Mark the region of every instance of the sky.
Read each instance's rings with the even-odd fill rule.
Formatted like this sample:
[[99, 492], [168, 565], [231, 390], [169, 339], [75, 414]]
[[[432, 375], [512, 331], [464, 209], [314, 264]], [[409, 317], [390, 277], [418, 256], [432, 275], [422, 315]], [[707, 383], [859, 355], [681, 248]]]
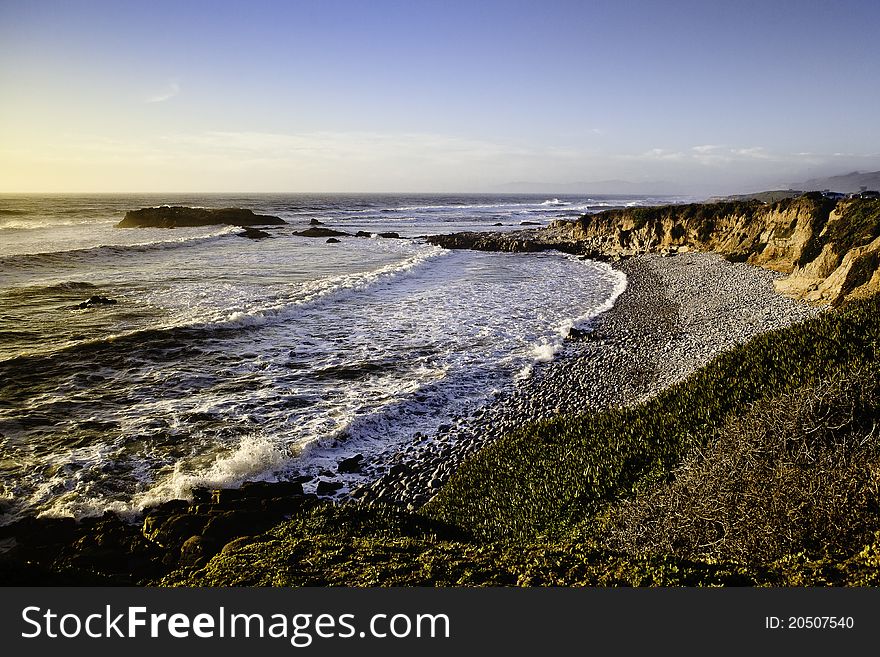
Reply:
[[880, 1], [802, 1], [472, 0], [346, 0], [115, 2], [0, 0], [0, 192], [433, 192], [511, 190], [519, 183], [563, 184], [618, 180], [675, 193], [731, 193], [776, 187], [815, 176], [880, 169], [880, 74]]

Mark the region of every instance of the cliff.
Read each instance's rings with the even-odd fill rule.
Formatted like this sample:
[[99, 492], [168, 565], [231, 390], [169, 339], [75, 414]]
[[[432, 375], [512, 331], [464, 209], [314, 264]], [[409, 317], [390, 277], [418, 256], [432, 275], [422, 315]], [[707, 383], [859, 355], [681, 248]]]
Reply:
[[221, 224], [239, 226], [278, 225], [287, 223], [278, 217], [266, 215], [257, 215], [250, 209], [232, 208], [213, 209], [203, 208], [195, 208], [180, 206], [160, 206], [128, 211], [116, 227], [120, 228], [143, 227], [161, 228], [194, 227]]
[[776, 284], [781, 292], [813, 302], [838, 304], [845, 299], [864, 297], [880, 290], [880, 199], [828, 200], [818, 193], [806, 195], [769, 204], [752, 201], [738, 201], [610, 210], [571, 221], [559, 220], [542, 229], [512, 233], [463, 233], [429, 238], [429, 242], [449, 248], [473, 248], [483, 250], [528, 251], [554, 249], [601, 258], [625, 257], [654, 251], [670, 255], [691, 250], [716, 252], [731, 260], [742, 261], [788, 274]]

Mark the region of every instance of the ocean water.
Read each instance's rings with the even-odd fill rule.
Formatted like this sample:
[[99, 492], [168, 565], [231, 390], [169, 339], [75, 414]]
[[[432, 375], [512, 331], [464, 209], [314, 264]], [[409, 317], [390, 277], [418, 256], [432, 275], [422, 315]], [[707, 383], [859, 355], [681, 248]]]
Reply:
[[[586, 323], [611, 305], [626, 281], [606, 265], [555, 253], [511, 254], [440, 250], [419, 237], [463, 230], [511, 230], [612, 207], [662, 203], [671, 199], [592, 197], [402, 195], [2, 196], [0, 201], [0, 524], [27, 514], [80, 517], [112, 510], [126, 515], [163, 500], [187, 496], [194, 486], [234, 486], [248, 480], [282, 480], [336, 469], [337, 460], [359, 453], [378, 468], [403, 444], [481, 406], [561, 350], [569, 327]], [[180, 229], [115, 229], [126, 210], [163, 204], [248, 208], [285, 219], [289, 225], [270, 229], [273, 238], [257, 241], [238, 236], [240, 228], [221, 226]], [[347, 233], [397, 231], [404, 239], [342, 237], [340, 244], [296, 236], [313, 218]], [[118, 302], [80, 309], [78, 304], [97, 294]], [[344, 475], [344, 492], [364, 475]]]

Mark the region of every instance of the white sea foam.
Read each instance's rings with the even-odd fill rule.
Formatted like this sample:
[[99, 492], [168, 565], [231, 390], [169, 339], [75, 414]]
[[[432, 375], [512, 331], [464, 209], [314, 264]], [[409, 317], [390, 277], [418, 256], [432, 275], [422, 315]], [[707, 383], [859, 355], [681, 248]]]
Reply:
[[[557, 326], [555, 335], [543, 338], [533, 346], [531, 354], [534, 362], [526, 363], [517, 375], [518, 380], [530, 376], [536, 363], [551, 362], [563, 348], [566, 340], [573, 328], [581, 328], [612, 308], [617, 299], [625, 290], [627, 286], [627, 280], [626, 275], [603, 262], [593, 262], [592, 266], [599, 270], [605, 278], [611, 282], [610, 292], [605, 300], [580, 315], [562, 319]], [[577, 257], [569, 255], [567, 259], [575, 261]]]
[[[117, 232], [107, 237], [120, 238], [110, 242], [81, 246], [75, 243], [54, 241], [53, 246], [58, 247], [51, 250], [45, 250], [46, 239], [33, 242], [34, 250], [25, 249], [0, 256], [0, 262], [9, 265], [20, 263], [34, 263], [41, 259], [54, 260], [61, 258], [90, 257], [135, 251], [176, 248], [182, 246], [202, 244], [222, 238], [241, 229], [234, 226], [225, 226], [206, 234], [201, 230], [195, 234], [190, 233], [183, 236], [167, 237], [167, 229], [153, 229], [157, 231], [162, 231], [164, 239], [128, 242], [123, 239], [125, 233]], [[141, 231], [145, 229], [129, 229]], [[178, 228], [178, 233], [184, 230]]]
[[189, 499], [194, 488], [204, 487], [211, 488], [225, 488], [236, 487], [247, 481], [259, 481], [274, 480], [288, 469], [291, 461], [289, 453], [266, 435], [253, 434], [244, 437], [235, 449], [218, 457], [206, 467], [191, 469], [186, 463], [180, 462], [176, 463], [172, 473], [164, 476], [146, 491], [136, 496], [133, 503], [133, 508], [142, 509], [172, 499]]
[[374, 286], [398, 281], [403, 276], [414, 271], [434, 259], [446, 256], [450, 252], [437, 247], [425, 247], [404, 260], [386, 265], [370, 271], [347, 274], [315, 280], [303, 284], [296, 290], [294, 299], [280, 299], [268, 304], [247, 309], [225, 310], [206, 319], [189, 318], [185, 323], [173, 325], [173, 328], [209, 328], [220, 329], [242, 327], [255, 327], [270, 322], [282, 321], [290, 319], [310, 305], [332, 297], [334, 301], [339, 301], [346, 295], [361, 293]]

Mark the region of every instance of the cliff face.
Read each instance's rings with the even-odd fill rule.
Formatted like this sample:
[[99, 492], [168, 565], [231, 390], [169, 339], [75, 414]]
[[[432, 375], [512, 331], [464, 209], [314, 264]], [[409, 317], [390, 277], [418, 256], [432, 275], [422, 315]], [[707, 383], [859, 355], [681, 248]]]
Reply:
[[777, 283], [781, 292], [817, 303], [839, 303], [845, 299], [866, 296], [880, 290], [880, 199], [855, 199], [836, 202], [814, 193], [765, 205], [754, 200], [611, 210], [570, 221], [560, 220], [543, 229], [504, 234], [470, 233], [429, 238], [431, 242], [449, 248], [475, 248], [485, 250], [531, 251], [551, 248], [598, 257], [623, 257], [650, 252], [672, 254], [692, 250], [716, 252], [734, 261], [743, 261], [790, 275]]
[[589, 245], [589, 249], [609, 256], [653, 252], [677, 253], [683, 249], [717, 252], [732, 260], [741, 261], [789, 274], [777, 284], [782, 292], [816, 302], [838, 303], [847, 298], [867, 296], [880, 289], [880, 200], [854, 199], [836, 202], [815, 193], [767, 205], [751, 202], [738, 202], [624, 209], [583, 217], [574, 222], [555, 222], [547, 231], [558, 232], [564, 241], [575, 239]]

